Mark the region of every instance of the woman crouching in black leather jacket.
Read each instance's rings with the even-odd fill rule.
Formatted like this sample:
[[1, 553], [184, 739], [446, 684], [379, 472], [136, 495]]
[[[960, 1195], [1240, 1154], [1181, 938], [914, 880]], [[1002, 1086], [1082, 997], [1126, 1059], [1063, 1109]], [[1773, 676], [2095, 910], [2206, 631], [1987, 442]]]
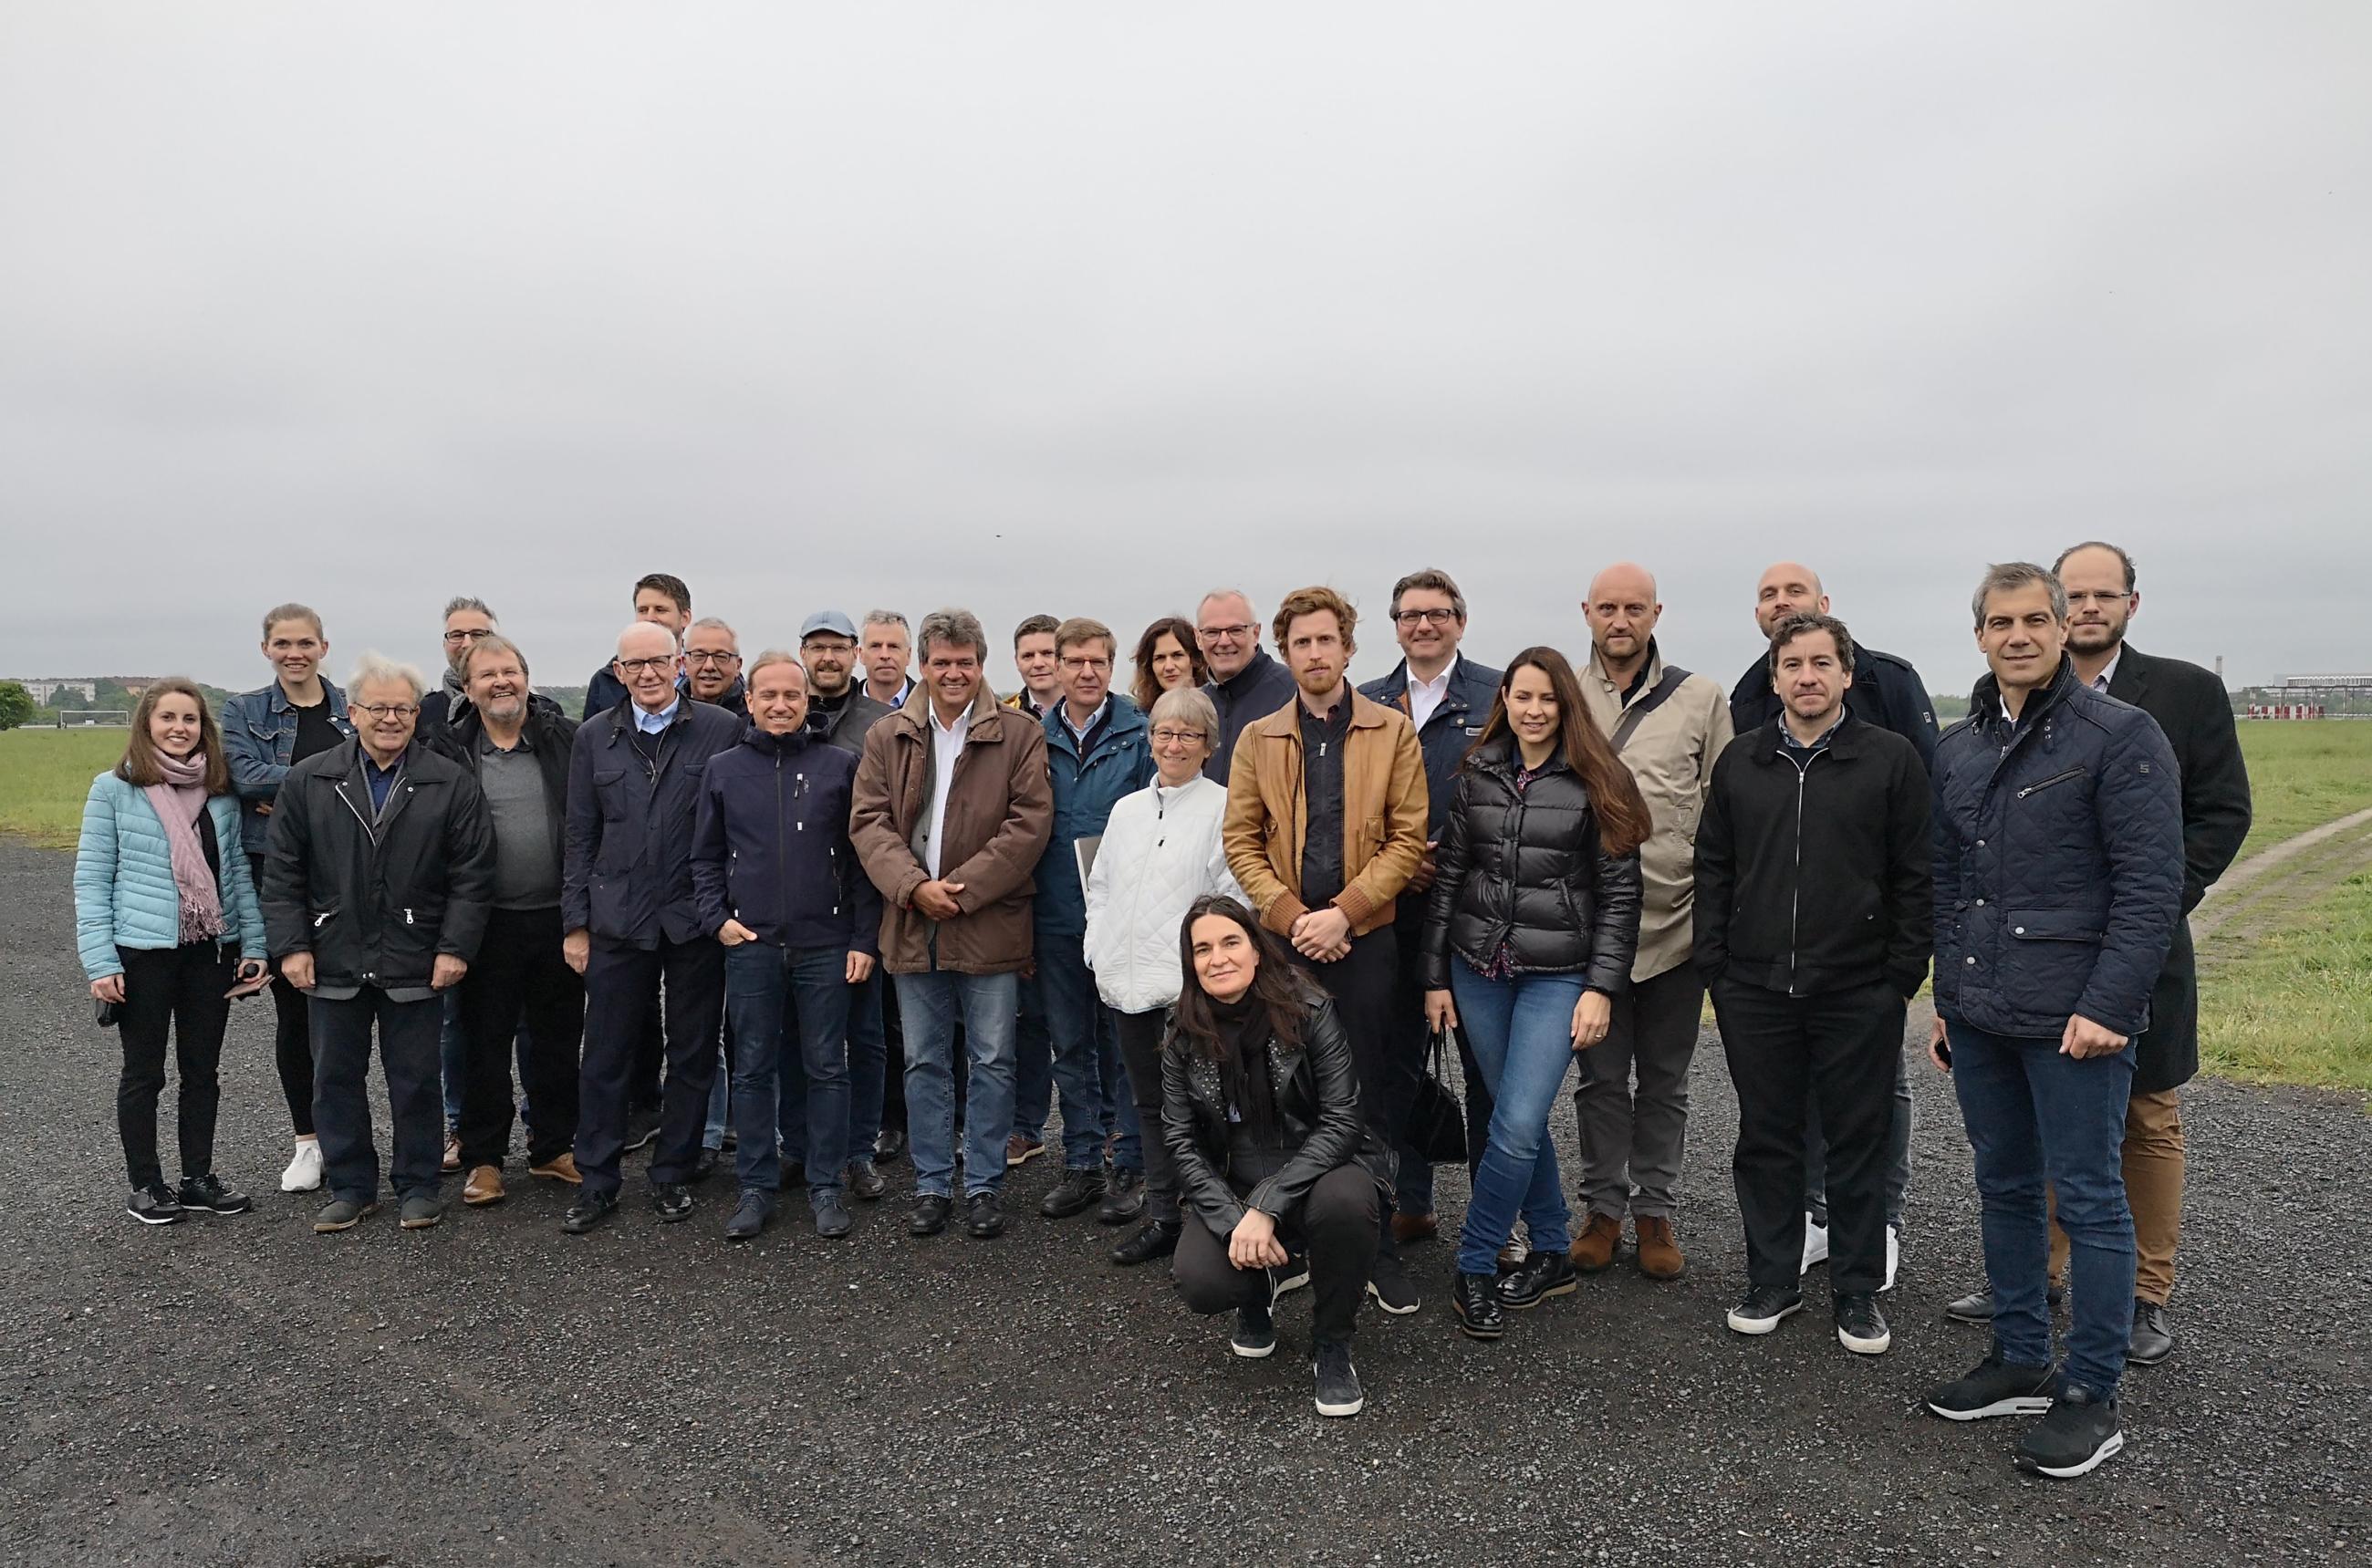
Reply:
[[1240, 1357], [1266, 1357], [1276, 1344], [1271, 1308], [1277, 1294], [1307, 1279], [1312, 1281], [1318, 1413], [1347, 1418], [1365, 1403], [1348, 1350], [1355, 1317], [1378, 1248], [1379, 1173], [1385, 1157], [1365, 1134], [1353, 1056], [1332, 1000], [1305, 979], [1242, 903], [1225, 895], [1197, 899], [1180, 923], [1183, 985], [1163, 1051], [1163, 1133], [1176, 1164], [1181, 1197], [1190, 1214], [1173, 1257], [1173, 1279], [1189, 1309], [1207, 1316], [1233, 1307], [1238, 1316], [1230, 1346]]

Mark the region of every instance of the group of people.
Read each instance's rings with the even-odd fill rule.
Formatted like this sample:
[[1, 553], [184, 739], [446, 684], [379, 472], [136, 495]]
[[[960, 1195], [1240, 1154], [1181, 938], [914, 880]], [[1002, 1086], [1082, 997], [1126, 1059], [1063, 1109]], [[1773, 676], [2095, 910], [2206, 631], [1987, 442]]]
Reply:
[[[1784, 562], [1762, 574], [1752, 610], [1764, 651], [1729, 690], [1666, 658], [1654, 576], [1622, 563], [1589, 584], [1587, 661], [1533, 645], [1494, 669], [1465, 655], [1469, 605], [1445, 572], [1404, 575], [1389, 601], [1398, 668], [1355, 688], [1359, 614], [1329, 587], [1288, 593], [1266, 620], [1233, 588], [1144, 630], [1122, 692], [1114, 632], [1091, 618], [1029, 617], [1011, 643], [1019, 691], [992, 692], [987, 633], [969, 611], [809, 615], [795, 645], [752, 655], [670, 575], [648, 575], [578, 720], [533, 690], [527, 656], [475, 597], [447, 607], [441, 679], [371, 655], [334, 687], [320, 616], [291, 603], [263, 618], [273, 681], [213, 713], [186, 679], [142, 692], [122, 763], [93, 783], [76, 875], [82, 962], [124, 1049], [117, 1106], [136, 1219], [250, 1206], [214, 1169], [216, 1071], [230, 997], [270, 987], [296, 1149], [282, 1187], [325, 1190], [317, 1232], [358, 1225], [383, 1192], [365, 1079], [376, 1037], [393, 1116], [390, 1180], [405, 1228], [437, 1225], [448, 1169], [468, 1206], [499, 1202], [517, 1121], [530, 1174], [573, 1190], [561, 1228], [584, 1234], [617, 1215], [626, 1152], [647, 1144], [652, 1212], [679, 1222], [730, 1156], [729, 1239], [759, 1236], [785, 1190], [805, 1188], [817, 1235], [844, 1237], [894, 1158], [912, 1160], [911, 1236], [1001, 1234], [1006, 1173], [1040, 1155], [1059, 1101], [1064, 1169], [1039, 1212], [1127, 1227], [1109, 1253], [1122, 1267], [1165, 1259], [1190, 1309], [1233, 1314], [1237, 1354], [1272, 1353], [1278, 1297], [1308, 1284], [1318, 1410], [1348, 1416], [1364, 1402], [1349, 1346], [1363, 1300], [1401, 1316], [1421, 1305], [1403, 1252], [1438, 1233], [1431, 1162], [1413, 1143], [1428, 1050], [1455, 1042], [1471, 1183], [1448, 1288], [1456, 1326], [1480, 1341], [1625, 1254], [1657, 1281], [1685, 1272], [1677, 1210], [1692, 1060], [1709, 992], [1739, 1111], [1732, 1164], [1748, 1269], [1728, 1328], [1766, 1335], [1804, 1307], [1804, 1278], [1826, 1262], [1836, 1338], [1852, 1353], [1883, 1354], [1912, 1169], [1905, 1007], [1934, 971], [1933, 1062], [1952, 1074], [1975, 1159], [1988, 1286], [1948, 1309], [1993, 1331], [1986, 1359], [1925, 1401], [1948, 1419], [2041, 1413], [2017, 1450], [2024, 1469], [2078, 1476], [2118, 1449], [2123, 1367], [2163, 1359], [2183, 1180], [2178, 1088], [2195, 1068], [2195, 985], [2183, 917], [2234, 855], [2250, 819], [2247, 779], [2219, 680], [2125, 643], [2140, 598], [2126, 552], [2099, 542], [1985, 573], [1971, 608], [1989, 672], [1948, 730], [1908, 663], [1857, 645], [1809, 568]], [[165, 1185], [155, 1129], [169, 1040], [179, 1055], [181, 1184]], [[1576, 1231], [1549, 1129], [1571, 1071], [1581, 1166]], [[2064, 1280], [2074, 1306], [2062, 1360], [2049, 1314]]]

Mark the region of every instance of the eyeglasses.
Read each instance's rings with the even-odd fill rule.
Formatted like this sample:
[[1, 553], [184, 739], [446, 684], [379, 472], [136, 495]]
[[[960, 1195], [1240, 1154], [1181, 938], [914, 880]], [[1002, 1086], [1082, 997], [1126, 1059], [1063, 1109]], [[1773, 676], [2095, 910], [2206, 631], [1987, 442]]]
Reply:
[[634, 658], [618, 657], [615, 662], [622, 674], [631, 675], [646, 671], [660, 671], [668, 668], [673, 665], [678, 656], [669, 655]]
[[736, 652], [727, 651], [720, 652], [700, 651], [690, 651], [686, 656], [688, 662], [694, 665], [716, 665], [720, 666], [739, 662], [741, 656]]
[[1391, 616], [1395, 622], [1405, 627], [1412, 627], [1422, 622], [1438, 627], [1450, 623], [1457, 618], [1454, 610], [1448, 609], [1434, 608], [1422, 610], [1411, 610], [1397, 611]]
[[1091, 670], [1109, 671], [1112, 667], [1112, 659], [1106, 657], [1082, 656], [1064, 657], [1061, 662], [1064, 668], [1074, 673], [1082, 673]]
[[1198, 628], [1198, 636], [1206, 641], [1235, 640], [1241, 638], [1253, 630], [1250, 622], [1234, 624], [1204, 626]]
[[418, 704], [356, 704], [358, 711], [367, 714], [375, 720], [381, 720], [392, 717], [415, 715], [420, 710]]
[[448, 645], [457, 645], [483, 640], [494, 634], [492, 629], [456, 629], [446, 631], [443, 635], [444, 642]]
[[1154, 744], [1163, 746], [1201, 744], [1205, 738], [1205, 732], [1198, 729], [1181, 729], [1162, 727], [1152, 730], [1151, 737]]

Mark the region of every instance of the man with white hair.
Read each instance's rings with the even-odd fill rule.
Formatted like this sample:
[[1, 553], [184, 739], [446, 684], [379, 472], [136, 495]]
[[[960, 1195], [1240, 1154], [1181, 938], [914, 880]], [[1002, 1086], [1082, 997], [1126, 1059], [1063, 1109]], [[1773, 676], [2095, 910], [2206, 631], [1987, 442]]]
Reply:
[[315, 1219], [317, 1233], [347, 1230], [377, 1208], [379, 1174], [366, 1081], [375, 1025], [393, 1121], [392, 1178], [404, 1229], [425, 1228], [440, 1220], [438, 1045], [443, 993], [459, 983], [478, 952], [494, 889], [496, 854], [483, 793], [468, 769], [416, 743], [415, 730], [424, 683], [419, 670], [370, 655], [346, 686], [355, 738], [290, 768], [275, 799], [266, 860], [264, 902], [270, 954], [290, 984], [307, 994], [316, 1067], [314, 1115], [331, 1200]]
[[1261, 619], [1241, 589], [1223, 588], [1205, 594], [1197, 608], [1196, 636], [1212, 679], [1202, 689], [1212, 699], [1218, 720], [1213, 752], [1203, 770], [1205, 776], [1223, 784], [1228, 784], [1236, 739], [1247, 726], [1279, 711], [1294, 701], [1297, 690], [1292, 671], [1260, 647]]

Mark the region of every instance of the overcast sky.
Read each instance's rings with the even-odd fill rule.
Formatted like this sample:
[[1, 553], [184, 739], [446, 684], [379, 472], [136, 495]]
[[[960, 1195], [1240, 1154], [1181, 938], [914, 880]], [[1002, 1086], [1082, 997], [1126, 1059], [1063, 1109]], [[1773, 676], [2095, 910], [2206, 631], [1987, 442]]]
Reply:
[[2372, 8], [2363, 5], [1346, 6], [117, 4], [14, 0], [0, 10], [0, 488], [14, 610], [0, 626], [0, 675], [186, 672], [240, 688], [264, 681], [255, 616], [288, 598], [325, 612], [336, 673], [367, 647], [431, 663], [448, 595], [487, 598], [548, 682], [577, 682], [609, 650], [640, 573], [674, 571], [756, 651], [819, 607], [975, 608], [998, 645], [1024, 613], [1096, 614], [1123, 635], [1230, 581], [1261, 600], [1326, 579], [1372, 616], [1356, 672], [1389, 668], [1389, 585], [1413, 566], [1448, 568], [1473, 604], [1469, 649], [1486, 659], [1538, 640], [1587, 653], [1577, 604], [1595, 568], [1629, 556], [1660, 574], [1667, 655], [1727, 680], [1754, 655], [1750, 591], [1771, 559], [1809, 561], [1857, 635], [1959, 691], [1978, 672], [1966, 598], [1982, 566], [2103, 534], [2140, 558], [2143, 646], [2227, 667], [2233, 683], [2372, 662]]

